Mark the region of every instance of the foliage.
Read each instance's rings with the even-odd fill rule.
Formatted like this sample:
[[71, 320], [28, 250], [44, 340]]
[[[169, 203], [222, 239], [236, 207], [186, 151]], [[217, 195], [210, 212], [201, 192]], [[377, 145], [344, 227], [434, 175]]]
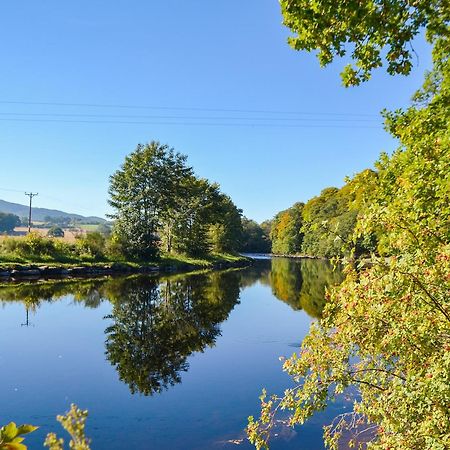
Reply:
[[20, 226], [21, 225], [21, 221], [19, 217], [13, 214], [11, 214], [0, 212], [0, 233], [4, 232], [9, 233], [13, 231], [16, 226]]
[[351, 58], [354, 64], [347, 65], [342, 74], [344, 86], [357, 85], [369, 79], [373, 70], [383, 65], [383, 58], [387, 64], [387, 72], [392, 75], [397, 74], [407, 75], [411, 71], [413, 54], [412, 40], [420, 31], [422, 27], [426, 27], [428, 41], [433, 42], [437, 36], [449, 33], [446, 27], [450, 20], [450, 6], [447, 0], [419, 0], [412, 2], [408, 0], [368, 0], [363, 2], [324, 0], [280, 0], [285, 25], [295, 34], [288, 39], [290, 46], [296, 50], [318, 51], [318, 59], [322, 67], [329, 64], [337, 57], [343, 57], [351, 50]]
[[273, 220], [271, 226], [270, 236], [272, 243], [272, 253], [279, 254], [292, 254], [299, 253], [301, 249], [301, 245], [303, 238], [303, 234], [301, 230], [302, 226], [302, 213], [304, 205], [303, 203], [296, 203], [290, 208], [277, 214]]
[[324, 189], [319, 196], [313, 198], [306, 203], [303, 212], [303, 230], [302, 252], [309, 255], [327, 257], [331, 257], [348, 255], [352, 250], [357, 252], [357, 256], [376, 250], [376, 241], [374, 233], [369, 233], [362, 235], [354, 242], [353, 235], [360, 209], [365, 205], [364, 199], [369, 186], [376, 185], [376, 172], [367, 170], [360, 173], [350, 180], [340, 189], [332, 187]]
[[232, 253], [237, 251], [241, 247], [242, 233], [243, 233], [241, 217], [243, 211], [236, 207], [230, 197], [224, 194], [220, 193], [217, 202], [215, 202], [215, 210], [213, 216], [213, 222], [209, 228], [209, 249], [216, 253]]
[[95, 232], [78, 237], [75, 244], [51, 237], [45, 237], [36, 232], [32, 232], [23, 237], [11, 238], [6, 238], [0, 241], [0, 257], [4, 256], [6, 260], [12, 260], [17, 257], [32, 261], [53, 262], [53, 261], [68, 262], [77, 262], [100, 260], [106, 260], [107, 243], [105, 238], [102, 234]]
[[99, 259], [104, 258], [106, 253], [106, 240], [105, 235], [99, 232], [88, 232], [84, 235], [77, 236], [76, 242], [76, 246], [78, 254]]
[[206, 254], [208, 251], [208, 228], [211, 222], [211, 215], [214, 215], [216, 205], [219, 203], [220, 197], [219, 185], [210, 183], [204, 179], [198, 179], [193, 176], [191, 176], [184, 187], [184, 193], [179, 200], [177, 210], [172, 211], [173, 220], [165, 223], [165, 228], [167, 237], [165, 241], [169, 254], [172, 249], [179, 253], [194, 255]]
[[153, 257], [158, 254], [158, 231], [161, 225], [161, 220], [164, 215], [170, 215], [171, 209], [175, 207], [177, 196], [177, 191], [181, 188], [184, 178], [190, 176], [191, 168], [185, 166], [186, 157], [175, 152], [166, 145], [153, 141], [146, 145], [138, 145], [135, 151], [126, 157], [123, 166], [111, 176], [109, 190], [110, 198], [109, 202], [115, 211], [111, 216], [115, 221], [113, 234], [126, 242], [126, 256], [141, 258]]
[[449, 41], [443, 38], [436, 45], [434, 51], [435, 70], [427, 78], [424, 88], [415, 97], [421, 102], [405, 111], [386, 114], [388, 130], [400, 140], [400, 148], [390, 157], [382, 155], [377, 165], [378, 172], [377, 189], [364, 192], [367, 199], [356, 228], [356, 237], [375, 232], [380, 240], [380, 257], [373, 256], [371, 268], [348, 265], [346, 279], [340, 287], [332, 291], [320, 322], [314, 323], [299, 352], [284, 363], [284, 369], [298, 385], [286, 391], [283, 397], [262, 398], [261, 419], [250, 418], [248, 432], [251, 440], [258, 448], [267, 447], [271, 424], [278, 409], [291, 410], [290, 425], [303, 424], [314, 412], [322, 409], [339, 394], [352, 387], [357, 389], [352, 414], [341, 416], [325, 431], [325, 442], [330, 448], [337, 449], [342, 432], [354, 433], [353, 445], [364, 448], [364, 442], [358, 439], [366, 432], [371, 449], [450, 449], [450, 275], [450, 115], [450, 82]]
[[176, 153], [166, 145], [154, 141], [146, 145], [138, 145], [137, 149], [127, 157], [121, 169], [110, 177], [110, 204], [116, 211], [111, 217], [115, 219], [113, 234], [113, 247], [116, 252], [121, 252], [128, 258], [147, 259], [157, 256], [162, 246], [168, 254], [174, 251], [191, 255], [199, 255], [208, 253], [210, 245], [217, 252], [236, 250], [240, 236], [240, 213], [229, 197], [221, 193], [218, 185], [196, 177], [191, 167], [186, 166], [186, 156]]
[[16, 254], [20, 256], [35, 257], [54, 257], [71, 254], [72, 249], [69, 244], [58, 240], [47, 237], [44, 237], [34, 231], [21, 238], [7, 238], [2, 240], [0, 244], [0, 252]]
[[47, 235], [47, 236], [52, 237], [64, 237], [64, 232], [62, 228], [58, 226], [53, 226], [48, 230]]
[[22, 443], [24, 439], [22, 436], [29, 433], [35, 431], [38, 427], [30, 425], [23, 425], [17, 426], [14, 422], [10, 422], [10, 423], [0, 428], [0, 450], [25, 450], [28, 448]]
[[[85, 435], [85, 424], [88, 413], [86, 410], [80, 410], [76, 405], [72, 404], [69, 412], [65, 415], [58, 415], [57, 419], [62, 425], [65, 430], [70, 434], [71, 438], [69, 445], [70, 449], [75, 450], [90, 450], [90, 440]], [[10, 422], [9, 424], [0, 428], [0, 450], [27, 450], [27, 446], [21, 442], [25, 440], [22, 436], [35, 431], [38, 427], [26, 424], [18, 427], [14, 422]], [[45, 440], [44, 445], [51, 450], [64, 450], [64, 440], [57, 437], [55, 433], [49, 433]]]
[[[57, 419], [69, 434], [71, 438], [69, 445], [70, 449], [75, 450], [90, 450], [90, 440], [85, 435], [85, 423], [88, 415], [88, 411], [79, 409], [76, 405], [72, 404], [69, 411], [66, 415], [58, 415]], [[62, 438], [58, 438], [55, 433], [49, 433], [46, 438], [44, 445], [50, 449], [48, 450], [64, 450], [64, 441]]]
[[271, 250], [271, 246], [269, 234], [265, 231], [263, 227], [256, 222], [245, 217], [243, 217], [242, 220], [242, 229], [243, 227], [242, 240], [240, 248], [241, 252], [254, 253], [269, 253]]

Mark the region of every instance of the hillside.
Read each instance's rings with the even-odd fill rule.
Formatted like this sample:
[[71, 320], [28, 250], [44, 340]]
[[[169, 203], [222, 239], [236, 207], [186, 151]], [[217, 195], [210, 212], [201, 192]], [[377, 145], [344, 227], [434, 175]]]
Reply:
[[[45, 217], [50, 217], [54, 218], [59, 217], [69, 218], [84, 223], [103, 223], [107, 221], [103, 218], [92, 216], [88, 217], [77, 214], [64, 212], [64, 211], [42, 208], [32, 208], [32, 218], [36, 221], [44, 221]], [[0, 199], [0, 212], [11, 213], [21, 217], [28, 217], [29, 207], [25, 205], [4, 201]]]

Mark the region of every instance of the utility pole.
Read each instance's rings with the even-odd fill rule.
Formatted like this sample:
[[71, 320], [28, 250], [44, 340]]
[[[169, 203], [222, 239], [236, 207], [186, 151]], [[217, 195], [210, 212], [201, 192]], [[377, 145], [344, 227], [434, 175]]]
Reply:
[[38, 193], [34, 193], [30, 192], [30, 193], [25, 192], [25, 195], [29, 196], [29, 213], [28, 230], [29, 234], [31, 231], [31, 227], [32, 209], [32, 199], [33, 197], [38, 195]]

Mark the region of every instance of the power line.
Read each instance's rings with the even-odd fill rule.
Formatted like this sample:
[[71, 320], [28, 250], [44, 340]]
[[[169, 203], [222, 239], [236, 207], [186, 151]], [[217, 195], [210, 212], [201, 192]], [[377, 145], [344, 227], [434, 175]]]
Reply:
[[354, 119], [337, 117], [339, 118], [321, 118], [321, 119], [310, 117], [305, 118], [295, 117], [247, 117], [215, 116], [204, 116], [162, 115], [126, 115], [104, 114], [91, 114], [57, 113], [28, 113], [6, 112], [0, 112], [0, 116], [15, 116], [50, 117], [75, 117], [98, 118], [130, 118], [153, 119], [177, 119], [200, 120], [246, 120], [269, 121], [303, 121], [308, 122], [313, 121], [344, 122], [348, 121], [357, 122], [379, 122], [379, 119], [369, 119], [371, 118], [362, 119], [358, 118]]
[[0, 121], [19, 122], [32, 122], [73, 123], [100, 124], [119, 124], [142, 125], [165, 125], [186, 126], [237, 127], [248, 127], [287, 128], [334, 128], [371, 129], [380, 129], [382, 126], [372, 126], [348, 124], [335, 125], [305, 124], [297, 124], [249, 123], [219, 123], [183, 122], [158, 122], [136, 121], [119, 121], [97, 120], [88, 120], [44, 119], [9, 118], [0, 118]]
[[350, 116], [356, 116], [379, 117], [375, 114], [361, 113], [320, 112], [308, 111], [294, 111], [266, 110], [248, 109], [226, 108], [207, 108], [193, 107], [171, 106], [157, 106], [135, 105], [113, 104], [85, 103], [46, 102], [13, 101], [0, 100], [0, 104], [34, 105], [37, 106], [57, 106], [70, 107], [109, 108], [132, 109], [174, 110], [187, 111], [229, 112], [240, 113], [284, 114], [305, 115], [327, 115]]
[[21, 193], [23, 192], [23, 190], [19, 190], [6, 188], [1, 188], [0, 186], [0, 190], [5, 191]]

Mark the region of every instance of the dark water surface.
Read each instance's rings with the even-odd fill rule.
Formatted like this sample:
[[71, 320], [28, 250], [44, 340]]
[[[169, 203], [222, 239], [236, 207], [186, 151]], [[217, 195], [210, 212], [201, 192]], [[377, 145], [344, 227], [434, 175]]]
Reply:
[[[244, 430], [249, 415], [257, 415], [261, 388], [280, 393], [292, 384], [290, 378], [282, 372], [279, 357], [293, 354], [306, 333], [312, 320], [319, 317], [324, 304], [324, 285], [339, 283], [340, 277], [326, 262], [310, 260], [266, 259], [247, 269], [163, 277], [141, 276], [115, 279], [12, 286], [0, 289], [0, 425], [10, 422], [39, 424], [40, 429], [25, 439], [31, 449], [41, 448], [46, 432], [55, 431], [65, 437], [54, 416], [67, 411], [72, 402], [89, 411], [87, 433], [92, 439], [92, 450], [137, 449], [245, 449], [254, 448], [246, 441]], [[322, 428], [344, 405], [336, 404], [303, 427], [295, 430], [280, 428], [271, 445], [271, 449], [322, 449]]]

